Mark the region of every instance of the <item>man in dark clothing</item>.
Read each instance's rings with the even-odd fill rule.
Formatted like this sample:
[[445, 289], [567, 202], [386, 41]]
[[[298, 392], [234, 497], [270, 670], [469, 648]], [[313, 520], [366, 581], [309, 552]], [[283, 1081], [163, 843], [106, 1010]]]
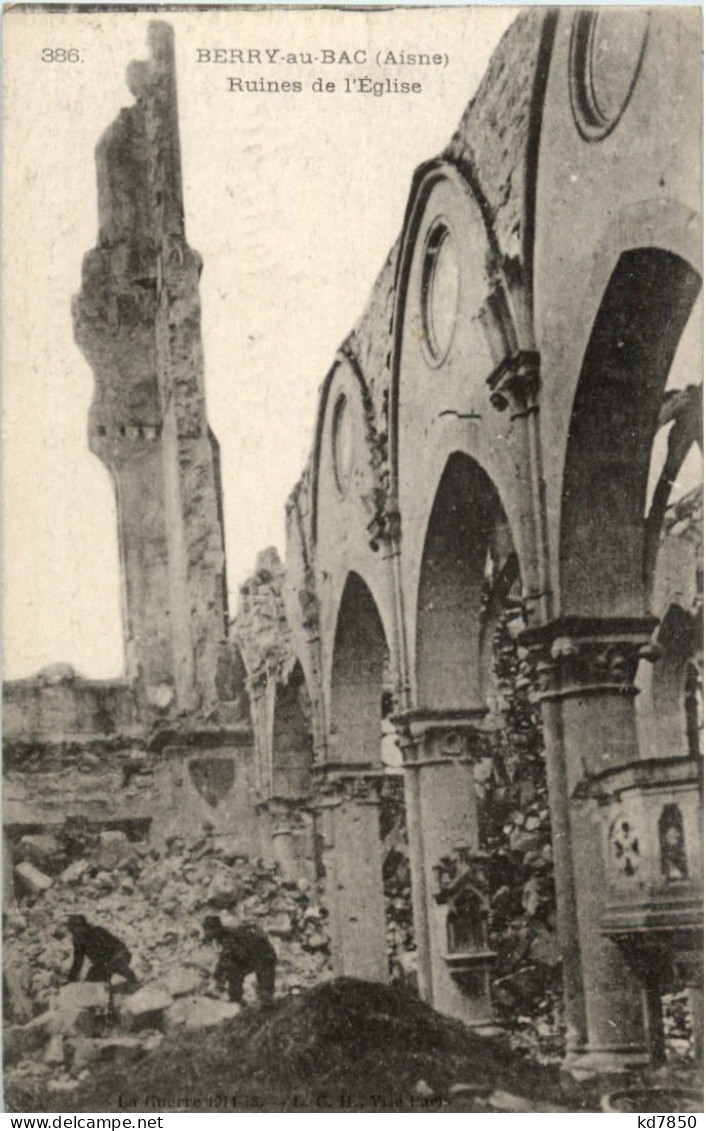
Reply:
[[270, 1000], [274, 994], [276, 961], [276, 953], [266, 934], [255, 925], [242, 925], [234, 928], [224, 927], [219, 916], [211, 915], [203, 919], [204, 939], [207, 943], [214, 942], [220, 947], [221, 952], [214, 974], [217, 985], [221, 988], [227, 985], [229, 1000], [242, 1003], [244, 977], [256, 973], [260, 1000]]
[[130, 966], [131, 953], [124, 943], [102, 927], [89, 924], [84, 915], [70, 915], [67, 921], [67, 926], [73, 940], [74, 954], [72, 966], [68, 976], [69, 983], [78, 980], [85, 958], [90, 964], [85, 981], [92, 982], [109, 982], [113, 973], [122, 976], [132, 986], [138, 981]]

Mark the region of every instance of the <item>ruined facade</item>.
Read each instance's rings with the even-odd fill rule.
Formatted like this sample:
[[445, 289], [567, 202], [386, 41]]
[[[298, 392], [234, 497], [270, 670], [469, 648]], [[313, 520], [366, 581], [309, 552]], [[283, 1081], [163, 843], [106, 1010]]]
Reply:
[[[111, 472], [116, 494], [127, 667], [123, 680], [104, 682], [85, 680], [65, 664], [5, 685], [4, 704], [6, 858], [11, 862], [12, 842], [25, 833], [79, 819], [96, 828], [121, 829], [164, 841], [171, 833], [210, 822], [216, 829], [241, 834], [244, 849], [257, 834], [252, 733], [242, 661], [229, 641], [218, 444], [206, 421], [198, 291], [200, 260], [185, 240], [173, 47], [170, 29], [154, 26], [150, 62], [131, 64], [127, 80], [136, 100], [101, 137], [96, 150], [100, 228], [97, 247], [84, 258], [82, 287], [74, 302], [75, 337], [95, 372], [95, 391], [89, 419], [88, 444]], [[9, 884], [13, 866], [4, 869]]]
[[670, 967], [697, 992], [701, 946], [700, 749], [702, 670], [701, 650], [700, 490], [677, 498], [671, 489], [697, 437], [698, 373], [681, 373], [680, 352], [701, 291], [700, 129], [692, 104], [701, 71], [695, 15], [688, 11], [527, 11], [517, 19], [494, 53], [485, 78], [445, 151], [416, 170], [400, 237], [377, 278], [367, 309], [337, 354], [322, 386], [311, 458], [288, 502], [286, 562], [262, 554], [230, 628], [226, 609], [217, 447], [205, 418], [198, 323], [198, 259], [184, 239], [171, 33], [155, 25], [151, 61], [128, 72], [135, 102], [98, 144], [101, 238], [86, 262], [76, 313], [77, 337], [97, 375], [89, 442], [113, 473], [117, 493], [129, 662], [124, 684], [92, 685], [56, 671], [6, 689], [6, 802], [11, 831], [48, 822], [57, 802], [103, 821], [144, 811], [158, 837], [172, 814], [221, 824], [294, 875], [321, 880], [338, 972], [382, 981], [389, 976], [380, 808], [403, 788], [420, 993], [440, 1010], [481, 1029], [495, 1024], [490, 985], [494, 956], [486, 931], [494, 884], [487, 842], [487, 785], [508, 705], [494, 656], [501, 636], [517, 661], [514, 683], [540, 716], [553, 842], [556, 926], [563, 962], [568, 1064], [579, 1073], [645, 1063], [660, 1050], [659, 980]]

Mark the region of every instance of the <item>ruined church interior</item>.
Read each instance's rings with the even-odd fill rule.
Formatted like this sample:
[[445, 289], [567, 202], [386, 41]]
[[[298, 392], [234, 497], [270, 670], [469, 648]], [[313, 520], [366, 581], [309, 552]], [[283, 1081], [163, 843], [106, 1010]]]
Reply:
[[[279, 959], [274, 1007], [293, 1011], [323, 993], [390, 995], [480, 1050], [499, 1042], [536, 1060], [539, 1083], [504, 1085], [500, 1068], [489, 1094], [454, 1068], [399, 1070], [411, 1094], [445, 1096], [446, 1110], [574, 1110], [622, 1087], [673, 1089], [672, 1110], [688, 1110], [703, 1052], [702, 991], [702, 488], [697, 477], [701, 443], [701, 143], [699, 113], [689, 111], [702, 82], [697, 9], [525, 8], [498, 44], [480, 86], [444, 149], [416, 168], [397, 240], [371, 286], [370, 300], [322, 376], [309, 460], [286, 501], [286, 549], [263, 548], [233, 607], [228, 597], [219, 442], [207, 419], [199, 291], [202, 259], [187, 241], [173, 31], [167, 20], [150, 24], [149, 58], [128, 67], [131, 101], [95, 146], [100, 227], [72, 306], [75, 340], [95, 377], [87, 444], [110, 473], [116, 498], [126, 670], [117, 680], [85, 679], [65, 663], [4, 684], [4, 989], [6, 1086], [21, 1111], [54, 1080], [54, 1104], [72, 1105], [111, 1056], [158, 1057], [175, 1034], [212, 1034], [262, 1008], [246, 983], [244, 1006], [210, 996], [198, 927], [205, 914], [258, 923]], [[141, 988], [116, 991], [129, 1022], [111, 1037], [100, 986], [40, 1038], [37, 1018], [57, 1014], [68, 958], [52, 932], [59, 920], [81, 910], [126, 941]]]

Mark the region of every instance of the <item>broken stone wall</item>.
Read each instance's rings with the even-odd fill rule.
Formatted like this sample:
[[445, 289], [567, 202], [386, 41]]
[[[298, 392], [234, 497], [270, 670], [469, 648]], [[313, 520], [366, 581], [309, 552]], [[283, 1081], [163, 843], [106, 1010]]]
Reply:
[[150, 31], [151, 60], [130, 65], [127, 81], [137, 101], [107, 131], [97, 147], [100, 230], [98, 247], [85, 257], [82, 290], [74, 305], [76, 336], [93, 369], [97, 386], [90, 419], [90, 447], [110, 468], [117, 489], [129, 676], [136, 680], [148, 704], [163, 711], [208, 710], [217, 700], [216, 678], [227, 634], [225, 563], [217, 445], [206, 420], [198, 286], [202, 261], [186, 242], [181, 179], [173, 37], [168, 26], [154, 23]]
[[[526, 345], [531, 338], [529, 298], [531, 287], [532, 184], [539, 124], [533, 121], [538, 92], [546, 78], [547, 55], [553, 35], [554, 15], [541, 7], [519, 15], [496, 48], [482, 82], [445, 150], [438, 157], [459, 166], [476, 191], [487, 229], [491, 231], [495, 263], [481, 263], [480, 270], [490, 272], [503, 267], [511, 292], [512, 313]], [[372, 542], [381, 543], [393, 530], [397, 500], [390, 498], [390, 393], [395, 302], [399, 283], [401, 240], [396, 241], [373, 286], [367, 306], [340, 350], [340, 357], [347, 360], [360, 375], [365, 391], [365, 422], [368, 457], [375, 484], [375, 513], [367, 531]], [[317, 506], [314, 494], [318, 489], [317, 440], [313, 456], [287, 504], [287, 608], [297, 639], [297, 650], [302, 652], [315, 606], [315, 536], [312, 525]], [[323, 384], [321, 395], [326, 396], [329, 378]]]
[[88, 736], [126, 735], [140, 733], [140, 723], [133, 689], [126, 680], [97, 681], [84, 679], [67, 665], [54, 665], [30, 678], [6, 681], [3, 688], [3, 731], [6, 742], [27, 741], [62, 741], [81, 740]]

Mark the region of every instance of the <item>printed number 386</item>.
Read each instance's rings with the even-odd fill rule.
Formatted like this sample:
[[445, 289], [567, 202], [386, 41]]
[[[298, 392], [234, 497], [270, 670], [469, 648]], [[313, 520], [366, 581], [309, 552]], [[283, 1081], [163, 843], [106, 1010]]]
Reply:
[[70, 48], [56, 48], [46, 47], [41, 52], [41, 61], [46, 62], [69, 63], [76, 63], [81, 61], [80, 50], [74, 47]]

